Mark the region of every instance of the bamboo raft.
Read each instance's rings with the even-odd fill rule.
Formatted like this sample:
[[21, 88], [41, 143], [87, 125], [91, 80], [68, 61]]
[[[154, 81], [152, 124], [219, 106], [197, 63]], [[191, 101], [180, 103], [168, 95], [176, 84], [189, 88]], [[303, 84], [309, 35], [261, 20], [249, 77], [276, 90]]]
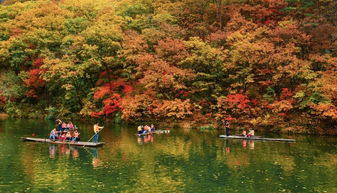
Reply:
[[292, 142], [296, 142], [296, 140], [295, 139], [291, 139], [275, 138], [265, 138], [258, 136], [249, 137], [239, 136], [231, 136], [221, 135], [218, 137], [223, 138], [238, 139], [253, 140], [271, 141], [277, 141]]
[[44, 143], [59, 144], [63, 144], [77, 146], [95, 147], [103, 146], [104, 142], [100, 142], [96, 143], [92, 142], [78, 141], [79, 142], [67, 141], [61, 141], [55, 140], [55, 141], [48, 139], [41, 138], [37, 138], [23, 137], [22, 139], [23, 141], [40, 142]]
[[138, 136], [145, 136], [153, 134], [157, 134], [170, 133], [170, 130], [155, 130], [157, 131], [147, 133], [139, 134], [135, 134]]

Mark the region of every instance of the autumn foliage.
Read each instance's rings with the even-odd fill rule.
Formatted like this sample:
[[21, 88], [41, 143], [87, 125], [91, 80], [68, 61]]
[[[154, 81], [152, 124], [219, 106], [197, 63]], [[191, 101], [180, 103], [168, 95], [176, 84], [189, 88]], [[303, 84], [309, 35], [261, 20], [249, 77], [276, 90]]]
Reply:
[[1, 79], [9, 87], [3, 88], [7, 98], [12, 97], [19, 108], [24, 103], [37, 105], [44, 110], [47, 104], [54, 106], [64, 114], [73, 113], [88, 117], [113, 118], [118, 115], [125, 121], [160, 120], [187, 120], [212, 124], [223, 119], [238, 123], [289, 128], [295, 125], [299, 127], [310, 125], [319, 128], [335, 128], [337, 113], [336, 107], [337, 99], [337, 48], [336, 39], [337, 35], [336, 18], [331, 14], [336, 3], [332, 1], [315, 0], [311, 1], [295, 0], [212, 1], [204, 0], [153, 1], [123, 0], [112, 3], [108, 0], [54, 1], [46, 1], [42, 0], [4, 5], [0, 5], [0, 61], [1, 73], [13, 73], [21, 79]]
[[30, 69], [28, 73], [28, 77], [25, 81], [27, 87], [31, 87], [36, 88], [42, 87], [44, 86], [46, 82], [42, 79], [40, 77], [41, 73], [43, 73], [43, 70], [39, 69]]
[[[6, 101], [5, 97], [0, 95], [0, 104], [2, 105], [6, 103]], [[0, 92], [0, 94], [1, 94], [1, 93]]]

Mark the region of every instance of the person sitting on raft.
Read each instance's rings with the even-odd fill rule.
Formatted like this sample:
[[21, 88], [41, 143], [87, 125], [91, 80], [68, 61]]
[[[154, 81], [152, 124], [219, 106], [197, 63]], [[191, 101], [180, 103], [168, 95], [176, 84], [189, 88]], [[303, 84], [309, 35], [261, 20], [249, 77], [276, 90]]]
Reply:
[[66, 140], [68, 141], [72, 140], [72, 136], [70, 132], [68, 131], [66, 134]]
[[50, 133], [50, 137], [49, 138], [54, 141], [57, 139], [57, 132], [55, 127]]
[[137, 129], [139, 135], [141, 135], [143, 132], [142, 127], [140, 126], [138, 126]]
[[74, 130], [74, 126], [72, 122], [70, 122], [67, 124], [67, 128], [71, 131]]
[[253, 137], [255, 135], [255, 131], [251, 128], [250, 128], [248, 133], [247, 136], [248, 137]]
[[145, 133], [151, 133], [151, 127], [147, 125], [144, 126]]
[[76, 130], [74, 133], [74, 136], [72, 137], [72, 141], [76, 141], [76, 142], [80, 141], [80, 136], [79, 138], [80, 133]]
[[148, 132], [148, 125], [144, 125], [146, 126], [143, 126], [143, 134], [149, 133]]
[[59, 137], [58, 139], [61, 141], [65, 141], [66, 139], [66, 133], [62, 133]]
[[247, 133], [246, 130], [243, 130], [241, 136], [247, 137]]
[[151, 124], [150, 129], [151, 132], [155, 132], [155, 128], [153, 124]]
[[67, 125], [64, 121], [62, 124], [62, 128], [61, 131], [63, 132], [67, 130]]

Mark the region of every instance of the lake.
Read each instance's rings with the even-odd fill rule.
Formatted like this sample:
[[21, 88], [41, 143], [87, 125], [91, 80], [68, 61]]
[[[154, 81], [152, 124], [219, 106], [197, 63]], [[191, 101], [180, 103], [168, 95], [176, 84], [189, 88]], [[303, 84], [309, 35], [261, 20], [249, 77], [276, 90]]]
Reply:
[[[31, 136], [47, 138], [50, 131], [54, 126], [52, 122], [32, 120], [8, 120], [0, 120], [0, 192], [194, 192], [337, 192], [337, 138], [320, 136], [289, 136], [269, 135], [273, 137], [295, 138], [297, 143], [277, 142], [250, 141], [235, 139], [226, 140], [217, 137], [222, 132], [173, 128], [169, 134], [158, 134], [141, 138], [136, 136], [136, 126], [106, 124], [101, 134], [100, 141], [107, 142], [103, 147], [97, 148], [72, 147], [67, 145], [55, 145], [21, 141], [20, 137]], [[82, 140], [88, 140], [92, 135], [92, 124], [84, 123], [78, 123]]]

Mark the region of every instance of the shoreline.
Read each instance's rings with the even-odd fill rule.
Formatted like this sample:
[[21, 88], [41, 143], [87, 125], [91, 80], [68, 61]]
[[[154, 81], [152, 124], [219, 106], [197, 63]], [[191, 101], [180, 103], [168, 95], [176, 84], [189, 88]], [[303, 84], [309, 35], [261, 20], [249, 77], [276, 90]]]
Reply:
[[9, 118], [9, 115], [5, 113], [0, 113], [0, 119], [5, 119]]
[[[322, 130], [319, 132], [315, 132], [311, 129], [305, 129], [304, 126], [299, 126], [291, 127], [283, 125], [285, 127], [272, 128], [270, 124], [270, 126], [264, 125], [255, 125], [253, 126], [249, 124], [241, 123], [236, 123], [231, 126], [233, 126], [232, 131], [240, 131], [249, 127], [253, 127], [257, 130], [263, 132], [271, 133], [290, 134], [318, 135], [323, 136], [337, 136], [337, 131], [332, 128], [330, 129]], [[157, 121], [159, 120], [152, 121], [148, 120], [144, 120], [142, 123], [137, 121], [135, 122], [122, 121], [122, 124], [129, 124], [134, 125], [148, 123], [154, 123], [163, 127], [178, 127], [182, 129], [192, 129], [199, 130], [200, 132], [216, 130], [222, 130], [220, 125], [215, 122], [203, 123], [199, 123], [189, 120], [183, 120], [171, 121], [165, 120]], [[73, 117], [73, 121], [78, 121], [91, 122], [96, 119], [85, 119], [77, 117]], [[4, 113], [0, 113], [0, 120], [4, 120], [10, 118], [9, 114]], [[112, 123], [118, 124], [112, 119], [104, 119], [104, 123], [105, 122], [109, 124], [114, 124]], [[30, 119], [41, 120], [41, 118], [27, 118]], [[15, 118], [18, 119], [23, 119], [21, 118]]]

